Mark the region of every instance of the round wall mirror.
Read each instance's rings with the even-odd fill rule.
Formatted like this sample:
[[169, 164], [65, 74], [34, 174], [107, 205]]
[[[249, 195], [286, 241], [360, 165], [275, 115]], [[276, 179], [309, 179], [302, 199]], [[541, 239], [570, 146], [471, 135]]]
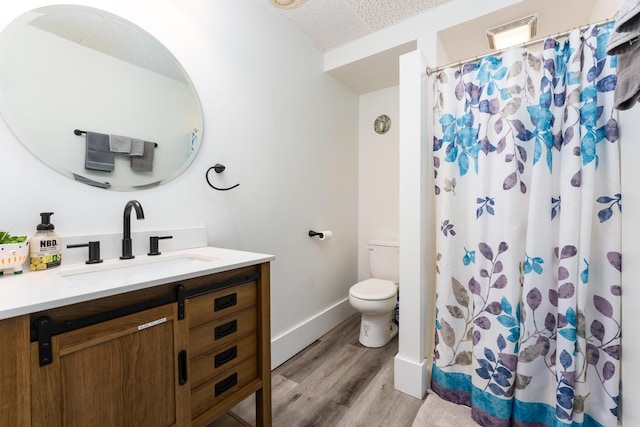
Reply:
[[[135, 24], [105, 11], [78, 5], [56, 5], [39, 8], [23, 14], [7, 26], [0, 35], [0, 113], [17, 139], [45, 164], [71, 179], [101, 188], [128, 191], [154, 187], [176, 178], [190, 165], [197, 153], [202, 139], [203, 117], [198, 95], [188, 75], [176, 59], [159, 41]], [[112, 144], [105, 150], [105, 141]]]

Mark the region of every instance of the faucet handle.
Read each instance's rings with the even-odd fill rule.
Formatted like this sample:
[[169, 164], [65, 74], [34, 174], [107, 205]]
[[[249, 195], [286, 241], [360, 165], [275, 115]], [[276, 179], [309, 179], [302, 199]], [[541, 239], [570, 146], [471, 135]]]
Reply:
[[75, 244], [67, 245], [67, 249], [68, 248], [89, 247], [89, 251], [88, 260], [84, 263], [89, 264], [102, 263], [103, 261], [100, 257], [100, 241], [91, 241], [83, 244]]
[[159, 240], [162, 239], [170, 239], [174, 237], [172, 236], [151, 236], [150, 239], [150, 251], [148, 254], [149, 256], [160, 255], [161, 253], [159, 250]]

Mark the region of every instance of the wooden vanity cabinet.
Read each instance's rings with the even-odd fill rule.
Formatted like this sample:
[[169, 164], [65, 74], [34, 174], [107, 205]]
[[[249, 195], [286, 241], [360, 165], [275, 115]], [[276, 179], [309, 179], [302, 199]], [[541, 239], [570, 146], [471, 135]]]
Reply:
[[184, 346], [184, 335], [181, 331], [177, 316], [176, 303], [161, 306], [57, 335], [52, 337], [52, 359], [50, 364], [40, 367], [39, 342], [31, 343], [32, 426], [145, 426], [165, 426], [188, 425], [188, 414], [185, 410], [188, 400], [188, 388], [179, 384], [179, 352]]
[[[0, 425], [36, 426], [206, 426], [251, 394], [256, 393], [256, 419], [259, 426], [271, 426], [271, 398], [269, 296], [269, 263], [256, 265], [153, 287], [0, 321], [0, 337], [9, 340], [17, 355], [0, 361]], [[31, 334], [31, 342], [24, 342]]]
[[216, 403], [223, 400], [237, 390], [258, 385], [257, 361], [257, 338], [256, 334], [257, 314], [257, 282], [249, 282], [233, 288], [224, 289], [187, 300], [187, 314], [189, 325], [189, 344], [191, 395], [191, 403], [192, 417], [197, 425], [206, 425], [205, 420], [218, 413]]

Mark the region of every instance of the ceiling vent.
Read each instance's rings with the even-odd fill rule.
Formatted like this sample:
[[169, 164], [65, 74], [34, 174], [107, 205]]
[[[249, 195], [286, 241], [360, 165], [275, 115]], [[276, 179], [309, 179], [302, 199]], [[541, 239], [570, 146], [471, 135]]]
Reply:
[[532, 39], [536, 35], [537, 27], [537, 15], [532, 15], [487, 30], [487, 36], [490, 49], [500, 50], [520, 44], [524, 43]]

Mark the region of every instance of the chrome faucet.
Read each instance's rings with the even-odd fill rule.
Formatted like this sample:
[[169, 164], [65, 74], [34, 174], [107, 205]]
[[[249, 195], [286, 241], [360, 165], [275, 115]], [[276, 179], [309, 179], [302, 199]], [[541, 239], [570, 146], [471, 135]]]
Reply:
[[136, 200], [131, 200], [125, 205], [124, 212], [123, 232], [122, 247], [122, 256], [120, 256], [120, 259], [131, 259], [135, 257], [132, 253], [131, 224], [131, 209], [134, 208], [136, 212], [136, 216], [138, 220], [144, 219], [144, 213], [141, 204]]

